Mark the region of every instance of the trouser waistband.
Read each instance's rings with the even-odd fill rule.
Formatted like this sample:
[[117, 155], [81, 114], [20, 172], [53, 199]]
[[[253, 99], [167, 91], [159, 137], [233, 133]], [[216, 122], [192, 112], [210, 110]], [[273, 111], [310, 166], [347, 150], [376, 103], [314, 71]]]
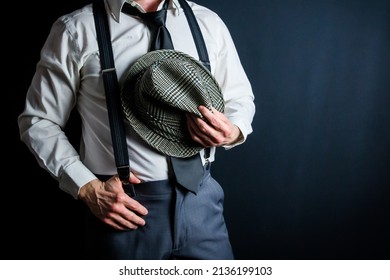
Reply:
[[[156, 194], [164, 194], [172, 192], [174, 187], [177, 185], [174, 179], [168, 179], [164, 180], [160, 180], [138, 183], [140, 184], [135, 184], [123, 185], [125, 192], [131, 196], [139, 194], [151, 195]], [[211, 163], [209, 163], [203, 166], [204, 170], [203, 177], [202, 181], [207, 177], [210, 172]], [[113, 175], [109, 175], [95, 174], [100, 181], [106, 181], [110, 179]]]
[[[133, 184], [134, 190], [136, 194], [153, 195], [164, 194], [171, 193], [173, 190], [174, 185], [175, 187], [174, 181], [170, 180], [166, 179], [168, 180], [160, 180], [147, 182], [143, 182], [138, 184]], [[98, 179], [102, 181], [106, 181], [114, 175], [102, 175], [96, 174], [94, 175], [98, 177]]]

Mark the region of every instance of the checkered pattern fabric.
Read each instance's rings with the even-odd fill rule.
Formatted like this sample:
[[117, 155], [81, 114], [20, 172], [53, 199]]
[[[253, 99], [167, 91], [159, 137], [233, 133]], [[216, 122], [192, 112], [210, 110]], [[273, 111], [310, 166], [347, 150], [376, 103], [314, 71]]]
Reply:
[[223, 97], [219, 85], [210, 72], [196, 59], [184, 53], [174, 50], [165, 50], [151, 51], [138, 59], [130, 68], [121, 92], [121, 100], [126, 119], [139, 136], [157, 150], [169, 156], [182, 157], [189, 157], [199, 152], [202, 148], [190, 138], [186, 125], [185, 113], [192, 113], [202, 117], [198, 109], [198, 105], [203, 105], [210, 109], [213, 107], [222, 113], [224, 109]]

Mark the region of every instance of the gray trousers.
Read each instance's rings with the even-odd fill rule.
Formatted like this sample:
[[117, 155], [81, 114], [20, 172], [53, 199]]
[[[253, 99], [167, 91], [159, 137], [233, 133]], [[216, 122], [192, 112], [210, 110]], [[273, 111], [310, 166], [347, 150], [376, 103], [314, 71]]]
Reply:
[[150, 260], [179, 259], [228, 260], [234, 258], [223, 214], [224, 193], [222, 187], [211, 175], [209, 167], [205, 169], [203, 180], [196, 195], [173, 182], [166, 180], [139, 184], [135, 185], [136, 199], [148, 209], [148, 214], [144, 217], [146, 225], [135, 230], [123, 231], [118, 231], [104, 224], [88, 211], [86, 217], [85, 240], [85, 259], [129, 259]]

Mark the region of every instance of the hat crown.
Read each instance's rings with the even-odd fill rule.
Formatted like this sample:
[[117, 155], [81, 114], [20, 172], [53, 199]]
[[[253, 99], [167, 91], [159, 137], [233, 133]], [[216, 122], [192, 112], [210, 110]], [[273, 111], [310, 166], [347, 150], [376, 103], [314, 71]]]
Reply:
[[155, 62], [142, 74], [137, 82], [136, 89], [139, 93], [140, 97], [147, 98], [149, 101], [151, 97], [157, 102], [161, 102], [165, 104], [184, 111], [196, 114], [200, 117], [203, 117], [197, 108], [199, 105], [203, 105], [211, 109], [212, 103], [209, 96], [206, 81], [202, 76], [198, 68], [191, 62], [178, 59], [163, 59]]

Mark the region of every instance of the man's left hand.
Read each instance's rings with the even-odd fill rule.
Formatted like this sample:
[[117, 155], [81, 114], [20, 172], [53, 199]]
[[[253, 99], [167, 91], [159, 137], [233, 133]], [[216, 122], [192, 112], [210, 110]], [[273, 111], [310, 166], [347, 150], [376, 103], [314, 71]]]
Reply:
[[192, 139], [200, 144], [205, 147], [211, 147], [227, 145], [231, 145], [237, 142], [242, 137], [241, 132], [239, 128], [235, 125], [222, 113], [213, 108], [212, 108], [211, 112], [206, 106], [199, 106], [199, 111], [205, 117], [203, 119], [193, 114], [187, 114], [187, 125]]

